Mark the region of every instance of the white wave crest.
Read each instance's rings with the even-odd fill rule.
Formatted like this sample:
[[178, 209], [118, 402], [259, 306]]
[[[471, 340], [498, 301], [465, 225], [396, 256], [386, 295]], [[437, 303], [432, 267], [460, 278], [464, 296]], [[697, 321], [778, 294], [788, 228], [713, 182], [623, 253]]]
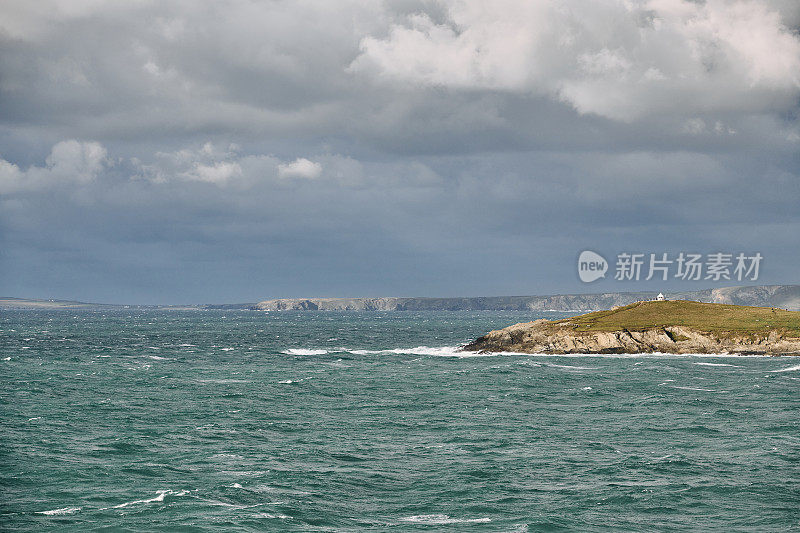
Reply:
[[36, 514], [40, 514], [50, 516], [64, 515], [76, 513], [82, 509], [81, 507], [65, 507], [63, 508], [55, 509], [51, 510], [36, 512]]
[[543, 366], [549, 367], [562, 368], [566, 370], [598, 370], [600, 367], [589, 367], [579, 366], [563, 365], [547, 363]]
[[116, 509], [123, 508], [134, 505], [152, 503], [163, 502], [167, 495], [184, 496], [190, 492], [187, 490], [176, 491], [170, 490], [158, 490], [156, 496], [150, 499], [138, 500], [127, 502], [112, 507], [110, 508]]
[[445, 514], [429, 514], [425, 515], [417, 515], [401, 518], [400, 521], [427, 524], [446, 524], [469, 523], [484, 523], [492, 521], [488, 517], [469, 519], [452, 518]]
[[676, 389], [694, 391], [707, 392], [722, 393], [726, 393], [729, 391], [722, 390], [718, 390], [703, 388], [692, 387], [680, 386], [672, 386], [672, 388]]
[[323, 355], [328, 353], [328, 350], [322, 349], [311, 349], [295, 348], [283, 350], [282, 354], [283, 353], [289, 355], [308, 356]]
[[695, 365], [707, 366], [728, 367], [733, 367], [738, 368], [738, 366], [730, 364], [722, 363], [697, 362], [692, 363]]
[[793, 366], [792, 366], [781, 369], [771, 371], [769, 371], [774, 373], [777, 372], [783, 372], [796, 371], [800, 370], [800, 365], [795, 365]]
[[457, 358], [478, 357], [505, 355], [505, 353], [480, 353], [476, 352], [462, 351], [460, 346], [448, 346], [438, 347], [419, 346], [408, 348], [399, 348], [380, 350], [362, 350], [344, 349], [349, 353], [356, 355], [416, 355], [440, 357], [453, 357]]

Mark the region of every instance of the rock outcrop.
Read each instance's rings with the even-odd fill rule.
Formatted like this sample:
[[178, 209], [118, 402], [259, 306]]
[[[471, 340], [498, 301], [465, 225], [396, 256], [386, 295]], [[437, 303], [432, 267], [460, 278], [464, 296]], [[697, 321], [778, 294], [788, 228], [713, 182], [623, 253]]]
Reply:
[[717, 353], [748, 355], [800, 355], [800, 338], [788, 338], [776, 332], [763, 337], [727, 336], [721, 337], [714, 334], [680, 326], [650, 329], [645, 331], [577, 332], [564, 328], [553, 329], [540, 326], [537, 322], [520, 324], [491, 332], [464, 347], [463, 351], [568, 354], [580, 353], [588, 354], [651, 353], [655, 352], [676, 354]]
[[[615, 323], [610, 318], [616, 310], [612, 310], [593, 322], [592, 314], [557, 321], [539, 320], [533, 322], [517, 324], [503, 329], [492, 331], [463, 347], [463, 351], [563, 354], [580, 353], [585, 354], [646, 353], [658, 352], [678, 354], [701, 353], [721, 353], [745, 355], [755, 354], [768, 355], [800, 355], [800, 335], [797, 330], [771, 326], [765, 323], [762, 318], [753, 318], [753, 324], [761, 324], [753, 328], [748, 325], [727, 329], [700, 328], [682, 324], [660, 324], [642, 328], [634, 313], [626, 313], [619, 323], [628, 319], [637, 324], [636, 328], [622, 326], [609, 329], [608, 324]], [[710, 306], [712, 312], [721, 309], [722, 313], [735, 306], [717, 306], [692, 302], [686, 304]], [[653, 318], [652, 309], [645, 309], [640, 314], [655, 322], [661, 321], [662, 317]], [[770, 312], [770, 308], [750, 308], [742, 307], [738, 309], [756, 309], [759, 317]], [[783, 320], [788, 312], [775, 310], [776, 316]], [[641, 304], [633, 304], [622, 309], [628, 312]], [[737, 324], [742, 324], [741, 317], [736, 316]], [[657, 302], [643, 302], [646, 307]], [[686, 322], [685, 318], [678, 318], [676, 322]]]

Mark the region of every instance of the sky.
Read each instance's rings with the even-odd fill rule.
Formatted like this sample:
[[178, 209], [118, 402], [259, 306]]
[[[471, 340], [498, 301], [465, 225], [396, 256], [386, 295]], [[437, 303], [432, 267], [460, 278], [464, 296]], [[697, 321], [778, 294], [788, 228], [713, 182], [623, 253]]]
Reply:
[[[800, 2], [789, 0], [501, 0], [486, 2], [451, 0], [319, 1], [8, 0], [0, 3], [0, 295], [136, 304], [251, 302], [276, 297], [523, 295], [653, 289], [686, 290], [730, 285], [800, 283]], [[681, 252], [762, 255], [758, 280], [712, 279], [614, 279], [615, 264], [621, 252], [675, 256]], [[605, 277], [588, 284], [578, 279], [577, 258], [583, 250], [595, 251], [610, 263]]]

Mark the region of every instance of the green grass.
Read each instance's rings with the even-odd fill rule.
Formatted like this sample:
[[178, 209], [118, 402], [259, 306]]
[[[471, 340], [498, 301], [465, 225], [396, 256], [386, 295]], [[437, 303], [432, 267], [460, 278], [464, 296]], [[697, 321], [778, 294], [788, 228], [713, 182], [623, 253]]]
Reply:
[[668, 326], [685, 326], [701, 331], [749, 335], [768, 334], [772, 331], [777, 331], [789, 336], [800, 337], [800, 312], [766, 307], [753, 307], [678, 300], [674, 301], [655, 301], [639, 302], [611, 310], [595, 312], [553, 322], [553, 325], [567, 325], [578, 331], [618, 331], [622, 330], [639, 331]]

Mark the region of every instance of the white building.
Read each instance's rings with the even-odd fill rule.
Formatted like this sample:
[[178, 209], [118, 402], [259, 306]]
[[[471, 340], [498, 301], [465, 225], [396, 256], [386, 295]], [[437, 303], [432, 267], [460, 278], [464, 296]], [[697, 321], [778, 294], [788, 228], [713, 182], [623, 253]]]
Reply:
[[664, 301], [665, 299], [665, 295], [664, 297], [663, 293], [659, 293], [656, 298], [657, 301]]

